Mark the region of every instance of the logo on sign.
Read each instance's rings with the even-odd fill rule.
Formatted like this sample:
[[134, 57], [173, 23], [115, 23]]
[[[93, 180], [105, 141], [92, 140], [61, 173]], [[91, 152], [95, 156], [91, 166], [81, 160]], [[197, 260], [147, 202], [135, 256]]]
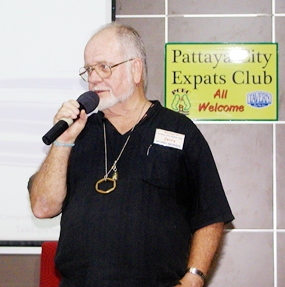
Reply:
[[255, 108], [263, 108], [268, 106], [272, 104], [272, 96], [270, 93], [263, 91], [255, 91], [247, 94], [247, 104]]
[[189, 100], [188, 93], [190, 91], [182, 88], [179, 88], [172, 91], [173, 99], [171, 104], [171, 108], [175, 111], [181, 113], [185, 115], [189, 115], [189, 111], [191, 107], [190, 98]]

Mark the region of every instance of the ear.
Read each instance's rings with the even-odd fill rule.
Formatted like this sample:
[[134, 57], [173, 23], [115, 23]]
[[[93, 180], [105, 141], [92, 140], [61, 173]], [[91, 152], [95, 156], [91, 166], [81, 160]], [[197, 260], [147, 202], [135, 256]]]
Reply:
[[142, 80], [143, 67], [142, 60], [139, 58], [135, 58], [133, 61], [132, 70], [133, 78], [135, 83], [137, 84], [141, 82]]

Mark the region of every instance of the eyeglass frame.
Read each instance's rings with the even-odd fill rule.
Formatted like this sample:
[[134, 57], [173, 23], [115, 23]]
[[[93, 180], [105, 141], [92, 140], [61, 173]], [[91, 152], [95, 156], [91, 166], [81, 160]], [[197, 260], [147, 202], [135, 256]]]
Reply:
[[[89, 78], [88, 73], [89, 70], [90, 76], [94, 70], [101, 79], [105, 79], [111, 77], [112, 75], [112, 68], [116, 67], [124, 63], [134, 60], [136, 58], [132, 58], [127, 60], [126, 60], [122, 62], [115, 64], [111, 66], [106, 63], [102, 62], [88, 67], [81, 67], [79, 70], [79, 71], [84, 68], [86, 70], [83, 72], [79, 73], [79, 76], [87, 83]], [[95, 67], [100, 64], [104, 64], [108, 67], [110, 71], [110, 75], [102, 78], [98, 73]], [[86, 81], [84, 78], [84, 74], [87, 73], [87, 77]]]

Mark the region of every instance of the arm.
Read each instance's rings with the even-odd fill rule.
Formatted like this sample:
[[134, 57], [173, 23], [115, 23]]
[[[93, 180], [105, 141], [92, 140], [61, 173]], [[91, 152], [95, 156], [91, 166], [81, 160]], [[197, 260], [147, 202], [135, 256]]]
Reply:
[[[209, 270], [211, 264], [217, 250], [223, 234], [224, 223], [215, 223], [200, 229], [195, 232], [193, 238], [190, 250], [190, 254], [188, 263], [188, 267], [194, 267], [202, 271], [206, 275]], [[180, 280], [181, 284], [186, 287], [201, 287], [205, 284], [200, 276], [187, 272], [184, 277]]]
[[[66, 183], [68, 162], [72, 147], [64, 146], [54, 146], [53, 144], [45, 160], [36, 174], [31, 179], [29, 183], [30, 201], [32, 210], [35, 216], [39, 218], [49, 218], [58, 215], [61, 211], [63, 202], [66, 196]], [[86, 124], [87, 118], [85, 111], [83, 109], [80, 114], [80, 118], [71, 125], [57, 140], [63, 143], [73, 143]], [[70, 117], [74, 119], [79, 115], [79, 105], [77, 101], [72, 100], [63, 104], [54, 119], [54, 123], [55, 123], [62, 118], [66, 118]]]

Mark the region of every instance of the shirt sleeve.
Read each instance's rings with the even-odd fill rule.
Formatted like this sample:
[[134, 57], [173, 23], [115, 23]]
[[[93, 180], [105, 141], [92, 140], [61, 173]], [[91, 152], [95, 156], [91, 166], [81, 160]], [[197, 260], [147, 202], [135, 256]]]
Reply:
[[223, 222], [227, 223], [233, 220], [234, 218], [223, 188], [222, 184], [213, 156], [209, 146], [205, 139], [198, 129], [197, 129], [193, 136], [186, 142], [185, 152], [186, 152], [188, 171], [191, 176], [189, 176], [190, 180], [188, 184], [191, 195], [191, 203], [188, 207], [187, 214], [187, 219], [192, 232], [195, 232], [196, 230], [211, 224], [219, 222]]

